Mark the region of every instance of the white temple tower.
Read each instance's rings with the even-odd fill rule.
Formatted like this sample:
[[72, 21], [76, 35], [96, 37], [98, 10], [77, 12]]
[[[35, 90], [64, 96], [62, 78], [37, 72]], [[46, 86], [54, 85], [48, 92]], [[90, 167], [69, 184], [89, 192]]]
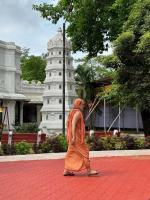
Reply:
[[[63, 100], [62, 96], [63, 82], [63, 36], [62, 31], [60, 28], [57, 33], [53, 38], [49, 40], [47, 47], [48, 49], [47, 64], [46, 69], [45, 88], [43, 96], [43, 106], [41, 110], [42, 114], [42, 121], [40, 126], [43, 130], [47, 129], [49, 133], [62, 133], [62, 108]], [[65, 106], [66, 114], [65, 112], [66, 119], [72, 106], [74, 100], [76, 96], [75, 87], [74, 73], [73, 64], [73, 59], [71, 56], [71, 42], [66, 39], [65, 49], [66, 53], [65, 60], [66, 60], [65, 69]]]

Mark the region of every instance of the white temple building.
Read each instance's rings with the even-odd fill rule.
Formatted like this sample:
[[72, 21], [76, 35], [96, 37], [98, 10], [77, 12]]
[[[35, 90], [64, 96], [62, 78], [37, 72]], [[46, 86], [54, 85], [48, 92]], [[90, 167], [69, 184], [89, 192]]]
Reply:
[[[43, 97], [42, 117], [42, 121], [40, 127], [43, 129], [47, 128], [46, 129], [51, 133], [58, 132], [62, 133], [62, 112], [63, 106], [62, 108], [63, 101], [62, 97], [63, 91], [63, 36], [62, 31], [60, 28], [57, 33], [53, 38], [48, 41], [47, 47], [48, 51], [47, 62], [46, 70], [45, 87]], [[73, 63], [73, 59], [71, 56], [71, 45], [70, 41], [66, 39], [65, 44], [65, 99], [65, 118], [67, 118], [68, 113], [70, 110], [72, 106], [74, 100], [76, 96], [75, 86], [74, 73]]]
[[[39, 82], [36, 84], [33, 80], [31, 84], [27, 81], [25, 81], [21, 80], [20, 58], [21, 54], [21, 49], [18, 45], [17, 47], [14, 42], [8, 42], [0, 41], [0, 107], [6, 107], [8, 108], [8, 112], [10, 128], [11, 129], [15, 128], [12, 126], [17, 123], [21, 124], [24, 122], [35, 122], [39, 124], [40, 124], [41, 120], [41, 116], [40, 112], [43, 102], [42, 96], [44, 88], [44, 85]], [[1, 123], [3, 116], [4, 118], [4, 113], [0, 113], [0, 126], [1, 128]], [[4, 124], [8, 125], [7, 124], [7, 119], [5, 118]], [[3, 128], [5, 129], [6, 128], [7, 130], [7, 126]]]

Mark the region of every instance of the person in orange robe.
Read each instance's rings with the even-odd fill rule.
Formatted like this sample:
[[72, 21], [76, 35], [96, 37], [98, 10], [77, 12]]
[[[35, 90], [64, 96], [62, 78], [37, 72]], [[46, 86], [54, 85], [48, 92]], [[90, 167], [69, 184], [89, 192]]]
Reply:
[[67, 123], [67, 136], [68, 148], [65, 159], [64, 176], [72, 176], [74, 175], [73, 171], [79, 171], [85, 169], [87, 170], [87, 174], [90, 176], [91, 175], [96, 175], [99, 173], [95, 170], [92, 170], [90, 166], [89, 154], [89, 150], [88, 147], [85, 142], [85, 125], [82, 113], [85, 104], [83, 100], [79, 98], [78, 98], [74, 101], [74, 105], [73, 108], [70, 112], [68, 116]]

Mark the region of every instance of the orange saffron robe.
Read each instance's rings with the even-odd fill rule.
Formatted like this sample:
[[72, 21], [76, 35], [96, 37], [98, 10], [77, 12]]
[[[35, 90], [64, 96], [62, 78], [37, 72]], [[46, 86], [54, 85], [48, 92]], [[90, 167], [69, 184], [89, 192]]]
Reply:
[[[89, 154], [89, 150], [87, 145], [85, 142], [85, 141], [82, 131], [83, 133], [83, 128], [85, 131], [85, 125], [83, 122], [83, 117], [80, 110], [74, 109], [72, 113], [71, 119], [69, 123], [71, 123], [69, 127], [69, 125], [67, 125], [67, 134], [69, 134], [68, 137], [70, 140], [68, 139], [68, 148], [65, 159], [65, 170], [72, 171], [78, 171], [89, 168], [90, 166]], [[72, 121], [73, 117], [75, 113], [76, 112], [80, 112], [80, 116], [81, 116], [79, 120], [76, 125], [75, 129], [76, 133], [76, 138], [75, 143], [73, 146], [71, 143], [72, 133], [71, 135]]]

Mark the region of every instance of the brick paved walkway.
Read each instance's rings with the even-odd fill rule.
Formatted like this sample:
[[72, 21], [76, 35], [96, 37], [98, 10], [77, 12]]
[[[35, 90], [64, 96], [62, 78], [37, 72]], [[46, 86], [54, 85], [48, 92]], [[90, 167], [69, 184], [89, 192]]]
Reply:
[[101, 173], [101, 175], [97, 177], [87, 177], [84, 172], [78, 174], [74, 177], [66, 177], [62, 176], [63, 171], [64, 159], [50, 160], [28, 161], [4, 162], [0, 162], [0, 200], [85, 200], [150, 200], [150, 156], [131, 156], [129, 157], [110, 157], [92, 158], [91, 161], [93, 168], [99, 170]]

